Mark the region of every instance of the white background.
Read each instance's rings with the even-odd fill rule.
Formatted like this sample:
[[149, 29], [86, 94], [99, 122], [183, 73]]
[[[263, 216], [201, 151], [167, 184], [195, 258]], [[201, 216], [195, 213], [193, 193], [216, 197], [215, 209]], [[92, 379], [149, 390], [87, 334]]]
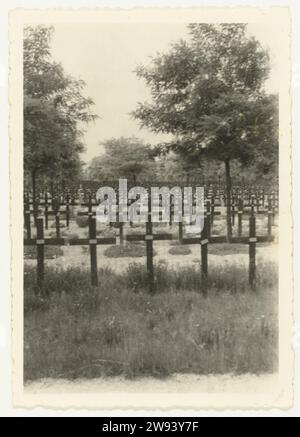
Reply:
[[[102, 416], [106, 417], [119, 416], [149, 416], [152, 412], [146, 411], [116, 410], [112, 411], [60, 410], [53, 411], [41, 408], [29, 410], [13, 408], [11, 390], [11, 330], [10, 326], [11, 312], [10, 283], [9, 192], [9, 149], [8, 126], [9, 109], [8, 98], [8, 11], [18, 7], [29, 8], [106, 7], [117, 7], [128, 8], [138, 6], [170, 6], [174, 7], [203, 6], [257, 6], [261, 7], [289, 5], [292, 11], [293, 25], [293, 120], [299, 120], [300, 109], [300, 0], [262, 1], [240, 0], [236, 2], [231, 1], [163, 0], [119, 0], [93, 1], [75, 0], [45, 1], [15, 0], [7, 1], [1, 0], [0, 7], [0, 139], [1, 158], [0, 163], [0, 285], [0, 416]], [[294, 342], [296, 355], [295, 404], [293, 410], [285, 411], [236, 411], [217, 412], [204, 410], [198, 411], [184, 411], [176, 410], [158, 413], [157, 409], [152, 415], [181, 416], [260, 416], [300, 416], [300, 278], [299, 259], [300, 235], [298, 222], [300, 215], [299, 195], [300, 189], [300, 173], [296, 167], [300, 162], [300, 151], [298, 145], [300, 141], [300, 130], [299, 123], [294, 122], [293, 129], [293, 164], [294, 168], [293, 183], [294, 244], [295, 298], [295, 335]]]

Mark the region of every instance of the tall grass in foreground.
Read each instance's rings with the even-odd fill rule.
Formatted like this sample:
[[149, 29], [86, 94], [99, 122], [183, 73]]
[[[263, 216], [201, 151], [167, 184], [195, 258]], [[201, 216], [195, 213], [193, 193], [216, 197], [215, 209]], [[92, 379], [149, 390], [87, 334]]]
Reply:
[[201, 279], [199, 271], [194, 267], [173, 270], [161, 263], [155, 267], [156, 280], [156, 295], [150, 296], [147, 292], [147, 278], [143, 267], [132, 263], [126, 274], [120, 275], [107, 270], [99, 270], [99, 287], [93, 288], [90, 284], [89, 272], [73, 269], [61, 271], [48, 268], [45, 280], [45, 297], [38, 297], [34, 294], [35, 284], [35, 271], [29, 268], [25, 272], [24, 308], [25, 312], [24, 371], [25, 381], [45, 377], [63, 378], [94, 377], [120, 375], [130, 378], [148, 375], [162, 377], [176, 373], [191, 372], [200, 374], [223, 373], [259, 373], [276, 371], [277, 365], [277, 267], [272, 264], [259, 265], [256, 291], [249, 289], [247, 269], [239, 266], [227, 266], [210, 269], [208, 298], [204, 298], [201, 292]]

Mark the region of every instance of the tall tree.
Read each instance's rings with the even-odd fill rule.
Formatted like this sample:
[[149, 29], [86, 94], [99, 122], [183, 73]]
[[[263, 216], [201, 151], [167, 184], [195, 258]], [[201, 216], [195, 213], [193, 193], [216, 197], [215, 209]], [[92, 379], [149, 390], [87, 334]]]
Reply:
[[32, 184], [34, 203], [36, 195], [36, 182], [39, 175], [43, 177], [54, 177], [63, 181], [70, 176], [70, 170], [78, 172], [80, 168], [79, 154], [84, 148], [82, 136], [84, 123], [94, 120], [96, 116], [91, 112], [92, 99], [83, 95], [84, 82], [68, 76], [64, 71], [62, 65], [53, 61], [50, 46], [53, 28], [43, 26], [25, 27], [23, 49], [24, 59], [23, 63], [24, 77], [24, 163], [25, 173], [30, 175]]
[[198, 180], [203, 177], [203, 168], [202, 163], [197, 159], [191, 159], [190, 155], [176, 153], [171, 150], [166, 153], [159, 153], [157, 157], [156, 163], [157, 167], [157, 177], [159, 181], [173, 182], [177, 184], [183, 182], [188, 185], [195, 179]]
[[[257, 157], [257, 151], [263, 149], [263, 143], [269, 136], [268, 132], [276, 130], [276, 108], [274, 96], [267, 95], [263, 87], [269, 73], [269, 56], [256, 39], [247, 35], [246, 24], [191, 24], [189, 28], [191, 37], [189, 41], [181, 41], [174, 43], [168, 53], [156, 55], [150, 66], [138, 66], [137, 75], [145, 80], [151, 91], [152, 103], [139, 103], [134, 115], [140, 122], [142, 126], [157, 132], [172, 133], [176, 138], [167, 146], [175, 151], [193, 156], [207, 156], [223, 163], [226, 177], [227, 203], [227, 232], [229, 242], [232, 236], [231, 211], [231, 180], [230, 165], [232, 160], [238, 160], [245, 165]], [[278, 139], [274, 137], [269, 144], [269, 152], [277, 156]]]
[[146, 180], [144, 179], [152, 178], [155, 171], [155, 165], [154, 156], [151, 148], [140, 140], [136, 138], [122, 138], [112, 138], [102, 143], [105, 149], [105, 153], [102, 155], [93, 159], [89, 168], [89, 174], [92, 179], [112, 179], [125, 177], [135, 185], [140, 179]]

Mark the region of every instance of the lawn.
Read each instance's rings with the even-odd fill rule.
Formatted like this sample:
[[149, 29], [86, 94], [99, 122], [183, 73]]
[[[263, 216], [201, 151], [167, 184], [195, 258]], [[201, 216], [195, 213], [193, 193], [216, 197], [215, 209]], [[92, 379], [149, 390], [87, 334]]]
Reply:
[[[146, 246], [144, 242], [131, 242], [133, 243], [129, 243], [122, 245], [113, 245], [104, 250], [104, 255], [109, 258], [120, 258], [124, 257], [137, 258], [146, 256]], [[153, 256], [155, 256], [155, 251], [153, 251]]]
[[59, 271], [49, 268], [46, 273], [44, 296], [35, 296], [35, 269], [26, 267], [24, 285], [24, 377], [26, 381], [45, 377], [62, 378], [91, 378], [103, 376], [122, 375], [128, 378], [137, 378], [143, 376], [164, 377], [176, 373], [216, 374], [237, 373], [253, 373], [257, 374], [277, 371], [277, 267], [271, 263], [259, 266], [256, 291], [249, 289], [247, 269], [239, 266], [221, 267], [210, 269], [207, 299], [201, 292], [201, 279], [199, 271], [194, 267], [172, 270], [165, 264], [155, 266], [155, 294], [150, 296], [147, 291], [147, 276], [143, 267], [132, 263], [126, 274], [120, 275], [108, 270], [99, 270], [99, 287], [91, 287], [89, 272], [77, 269]]
[[[44, 255], [45, 259], [54, 259], [63, 256], [63, 249], [59, 246], [46, 246], [44, 250]], [[37, 250], [36, 246], [24, 246], [24, 259], [29, 259], [27, 260], [36, 259], [37, 257]]]

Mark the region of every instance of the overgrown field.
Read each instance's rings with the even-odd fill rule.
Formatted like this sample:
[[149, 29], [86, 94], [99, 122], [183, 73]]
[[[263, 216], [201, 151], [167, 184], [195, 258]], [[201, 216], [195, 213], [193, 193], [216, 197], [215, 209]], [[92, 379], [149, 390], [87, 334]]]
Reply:
[[275, 264], [262, 264], [258, 266], [256, 291], [249, 288], [247, 269], [238, 265], [210, 268], [207, 299], [202, 295], [200, 274], [196, 267], [171, 270], [164, 262], [155, 266], [156, 293], [150, 296], [147, 291], [147, 279], [145, 271], [140, 265], [132, 264], [125, 275], [120, 275], [109, 270], [99, 270], [99, 287], [93, 288], [90, 284], [90, 272], [77, 269], [58, 271], [47, 268], [43, 298], [35, 295], [35, 269], [26, 267], [25, 274], [24, 308], [25, 316], [24, 353], [24, 377], [26, 381], [45, 377], [62, 378], [96, 377], [121, 375], [128, 378], [144, 376], [165, 377], [174, 373], [218, 374], [232, 373], [263, 373], [277, 371], [277, 268]]

